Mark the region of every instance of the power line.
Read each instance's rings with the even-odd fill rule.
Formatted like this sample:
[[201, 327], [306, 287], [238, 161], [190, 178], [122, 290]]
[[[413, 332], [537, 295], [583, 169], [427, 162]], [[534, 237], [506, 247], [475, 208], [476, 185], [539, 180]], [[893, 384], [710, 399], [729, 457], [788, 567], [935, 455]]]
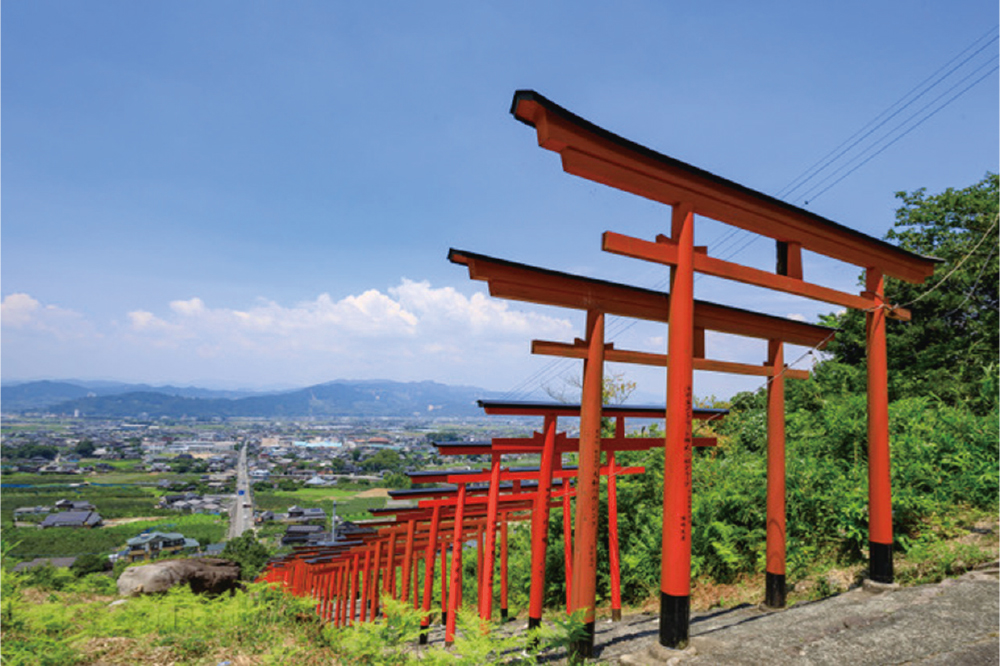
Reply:
[[[894, 307], [907, 307], [922, 300], [935, 291], [946, 282], [950, 279], [953, 274], [972, 256], [1000, 223], [1000, 214], [998, 214], [990, 228], [979, 240], [973, 248], [945, 275], [932, 287], [919, 295], [914, 299], [908, 302]], [[877, 307], [885, 307], [883, 304]]]
[[[955, 61], [999, 28], [995, 26], [975, 40], [961, 52], [893, 103], [850, 137], [836, 147], [790, 182], [775, 195], [780, 198], [785, 198], [801, 187], [854, 147], [943, 81], [999, 38], [995, 36], [941, 76], [911, 99], [901, 106], [900, 104]], [[880, 121], [877, 121], [898, 106], [900, 107]], [[855, 140], [853, 140], [874, 124], [875, 126]]]
[[[994, 34], [1000, 26], [994, 26], [913, 88], [860, 129], [791, 181], [775, 195], [780, 198], [788, 195], [819, 175], [825, 169], [855, 146], [939, 84], [997, 40], [998, 36]], [[970, 88], [991, 74], [995, 69], [984, 75], [943, 105], [924, 118], [837, 180], [813, 196], [808, 200], [813, 201], [869, 161], [959, 97]], [[942, 97], [994, 60], [994, 58], [979, 66], [979, 67], [941, 95], [876, 141], [875, 145], [889, 136]], [[751, 234], [751, 239], [722, 259], [730, 259], [743, 251], [761, 238]], [[725, 246], [738, 235], [750, 233], [739, 229], [733, 229], [722, 237], [721, 241]], [[894, 109], [935, 77], [939, 78], [880, 122], [881, 118]], [[809, 190], [807, 195], [842, 170], [847, 166], [839, 169]], [[875, 123], [878, 124], [843, 150], [839, 150]], [[976, 49], [941, 76], [937, 76], [962, 57], [972, 49]], [[875, 146], [870, 146], [852, 160], [862, 159], [866, 151]], [[976, 48], [978, 44], [993, 35], [987, 42]]]
[[[811, 197], [810, 202], [814, 200], [863, 166], [921, 125], [999, 69], [1000, 67], [994, 65], [992, 68], [931, 112], [869, 156], [832, 183]], [[973, 76], [980, 70], [996, 61], [998, 57], [995, 57], [975, 70], [894, 128], [892, 132], [901, 127], [960, 85]], [[848, 165], [846, 165], [830, 176], [813, 188], [817, 187]], [[853, 159], [859, 159], [863, 154]]]

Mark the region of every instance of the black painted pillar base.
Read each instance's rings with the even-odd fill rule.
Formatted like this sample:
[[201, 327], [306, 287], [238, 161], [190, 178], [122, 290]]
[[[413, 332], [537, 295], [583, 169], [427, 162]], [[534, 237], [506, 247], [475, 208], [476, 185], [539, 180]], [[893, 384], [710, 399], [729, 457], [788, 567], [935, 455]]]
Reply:
[[500, 611], [500, 617], [501, 623], [506, 623], [508, 620], [508, 609], [506, 608], [501, 608]]
[[689, 638], [690, 610], [690, 596], [674, 596], [661, 592], [660, 614], [659, 625], [659, 644], [665, 647], [677, 649], [683, 649], [687, 645]]
[[869, 578], [873, 581], [879, 583], [892, 584], [894, 580], [892, 544], [883, 544], [869, 541], [869, 548], [870, 555]]
[[426, 645], [428, 642], [429, 626], [422, 625], [420, 630], [418, 644], [421, 645]]
[[765, 590], [765, 605], [771, 608], [784, 608], [786, 604], [786, 582], [784, 574], [775, 574], [770, 572], [766, 572]]
[[620, 608], [612, 609], [612, 613], [611, 618], [613, 622], [620, 622], [622, 618], [622, 612]]
[[582, 638], [570, 644], [569, 649], [570, 663], [574, 663], [574, 659], [589, 659], [593, 657], [593, 652], [595, 633], [595, 622], [592, 621], [584, 625]]
[[447, 612], [442, 612], [441, 615], [441, 625], [444, 626], [447, 624]]
[[[529, 632], [540, 627], [541, 625], [541, 618], [534, 618], [529, 616], [528, 621], [528, 630]], [[530, 637], [528, 645], [529, 650], [533, 650], [537, 648], [539, 644], [539, 640], [537, 632]]]

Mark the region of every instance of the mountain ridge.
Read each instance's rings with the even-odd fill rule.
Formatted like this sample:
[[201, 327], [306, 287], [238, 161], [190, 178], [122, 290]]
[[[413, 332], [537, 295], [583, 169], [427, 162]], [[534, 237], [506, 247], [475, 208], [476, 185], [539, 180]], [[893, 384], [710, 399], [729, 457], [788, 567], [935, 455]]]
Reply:
[[428, 380], [413, 382], [397, 382], [389, 380], [352, 380], [339, 379], [298, 389], [232, 396], [235, 392], [219, 391], [195, 387], [151, 386], [144, 384], [120, 384], [117, 391], [112, 387], [94, 389], [72, 383], [46, 380], [0, 387], [0, 406], [5, 413], [39, 412], [114, 418], [143, 417], [151, 418], [166, 417], [175, 418], [341, 416], [470, 416], [481, 414], [476, 404], [476, 399], [496, 397], [499, 393], [471, 386], [454, 386]]

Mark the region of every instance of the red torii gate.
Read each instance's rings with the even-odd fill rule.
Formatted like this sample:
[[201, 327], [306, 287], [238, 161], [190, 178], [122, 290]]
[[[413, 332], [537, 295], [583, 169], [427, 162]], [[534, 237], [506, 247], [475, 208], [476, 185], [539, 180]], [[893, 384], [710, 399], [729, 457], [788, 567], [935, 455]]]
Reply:
[[[692, 375], [698, 350], [699, 306], [692, 296], [695, 271], [865, 311], [867, 315], [869, 434], [870, 577], [877, 582], [892, 582], [892, 526], [889, 463], [885, 317], [909, 318], [909, 313], [890, 306], [883, 291], [885, 275], [919, 284], [932, 274], [937, 260], [914, 254], [809, 212], [654, 151], [602, 129], [530, 90], [516, 91], [510, 111], [515, 118], [535, 129], [540, 147], [559, 153], [564, 171], [672, 206], [671, 233], [651, 243], [605, 233], [604, 250], [672, 266], [669, 305], [659, 316], [668, 320], [667, 418], [659, 644], [669, 647], [683, 646], [688, 641], [690, 576], [690, 482]], [[694, 247], [694, 217], [696, 213], [776, 240], [779, 266], [774, 274], [709, 257]], [[803, 281], [801, 250], [810, 250], [860, 267], [866, 271], [866, 291], [856, 296]], [[588, 353], [584, 373], [584, 402], [591, 402], [599, 392], [600, 365], [604, 362], [603, 325], [605, 312], [586, 304]], [[781, 347], [775, 344], [768, 355], [773, 368], [781, 363]], [[593, 465], [592, 456], [581, 456], [581, 480]], [[592, 413], [585, 422], [582, 414], [581, 432], [595, 428]], [[592, 635], [590, 645], [579, 646], [586, 657], [592, 651]], [[552, 285], [535, 285], [534, 296]], [[586, 607], [588, 599], [581, 597], [581, 607]], [[747, 335], [746, 329], [729, 332]]]

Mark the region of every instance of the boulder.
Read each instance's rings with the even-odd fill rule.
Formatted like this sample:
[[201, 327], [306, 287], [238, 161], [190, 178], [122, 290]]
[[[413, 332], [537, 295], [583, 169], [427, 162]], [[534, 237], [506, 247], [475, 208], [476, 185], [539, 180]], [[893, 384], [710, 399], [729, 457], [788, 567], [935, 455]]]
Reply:
[[117, 580], [118, 594], [125, 596], [164, 592], [178, 584], [188, 584], [193, 592], [200, 593], [217, 594], [231, 590], [238, 586], [240, 568], [238, 564], [226, 559], [202, 557], [159, 562], [127, 568]]

